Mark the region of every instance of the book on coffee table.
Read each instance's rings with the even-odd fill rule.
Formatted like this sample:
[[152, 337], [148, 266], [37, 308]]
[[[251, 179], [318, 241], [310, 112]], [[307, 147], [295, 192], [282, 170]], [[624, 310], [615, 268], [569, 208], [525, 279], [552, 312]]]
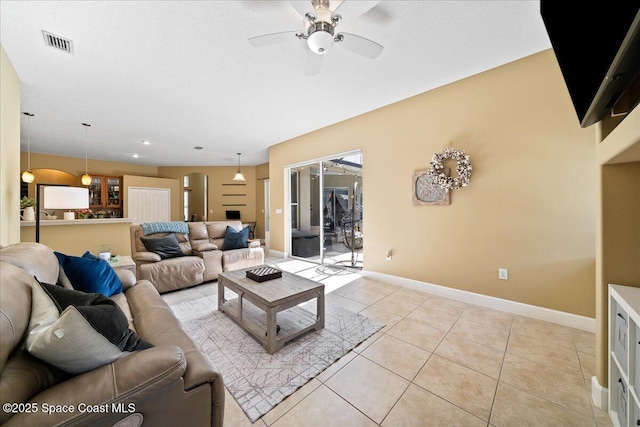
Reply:
[[247, 271], [246, 273], [246, 277], [258, 282], [262, 282], [282, 277], [282, 271], [279, 270], [272, 267], [267, 266], [263, 266]]

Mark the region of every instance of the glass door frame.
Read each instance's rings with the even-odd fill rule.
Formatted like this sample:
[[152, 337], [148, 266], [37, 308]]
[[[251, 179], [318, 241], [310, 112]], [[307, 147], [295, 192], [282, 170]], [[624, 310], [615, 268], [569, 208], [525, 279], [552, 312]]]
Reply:
[[[301, 172], [295, 169], [317, 166], [322, 167], [322, 160], [313, 161], [303, 162], [286, 166], [284, 170], [286, 190], [285, 193], [286, 202], [285, 217], [285, 252], [288, 257], [299, 259], [311, 262], [318, 262], [311, 259], [300, 256], [293, 255], [293, 231], [301, 231], [301, 187], [300, 180]], [[318, 175], [319, 183], [319, 188], [317, 200], [313, 200], [309, 197], [310, 203], [316, 203], [320, 207], [317, 220], [319, 229], [319, 247], [320, 263], [322, 263], [323, 253], [323, 246], [322, 213], [322, 171], [320, 170]], [[297, 197], [297, 201], [293, 202], [291, 197], [293, 188], [292, 181], [292, 174], [296, 173], [298, 179], [296, 183]], [[292, 228], [292, 205], [296, 204], [297, 219], [296, 228]]]
[[[291, 174], [292, 170], [297, 168], [319, 164], [320, 168], [319, 179], [318, 205], [319, 223], [320, 255], [319, 265], [324, 265], [325, 251], [325, 247], [324, 242], [325, 236], [323, 224], [324, 192], [324, 163], [333, 159], [358, 155], [362, 156], [362, 149], [356, 149], [315, 159], [308, 160], [284, 166], [285, 200], [286, 209], [284, 209], [285, 218], [284, 242], [285, 240], [285, 253], [287, 257], [304, 260], [311, 262], [317, 262], [303, 257], [294, 256], [292, 253], [292, 239], [291, 216]], [[298, 181], [298, 191], [300, 191], [300, 185]]]

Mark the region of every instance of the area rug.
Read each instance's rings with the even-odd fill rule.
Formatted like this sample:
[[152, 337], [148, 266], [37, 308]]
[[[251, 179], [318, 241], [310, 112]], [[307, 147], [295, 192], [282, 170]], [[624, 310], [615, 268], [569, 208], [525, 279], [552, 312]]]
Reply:
[[[220, 371], [226, 387], [253, 423], [284, 399], [385, 325], [341, 307], [328, 306], [325, 310], [325, 328], [319, 331], [312, 331], [287, 344], [274, 355], [269, 355], [257, 341], [226, 315], [217, 311], [217, 296], [214, 295], [170, 306], [191, 338], [198, 343]], [[278, 323], [283, 322], [290, 311], [278, 313]], [[302, 310], [298, 306], [290, 310]]]

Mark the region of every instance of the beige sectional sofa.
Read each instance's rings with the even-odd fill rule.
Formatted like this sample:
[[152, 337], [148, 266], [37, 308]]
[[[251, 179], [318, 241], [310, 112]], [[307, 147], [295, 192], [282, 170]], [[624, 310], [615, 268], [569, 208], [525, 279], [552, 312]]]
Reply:
[[206, 282], [216, 280], [220, 272], [229, 271], [261, 265], [264, 263], [264, 251], [260, 244], [259, 240], [249, 240], [248, 248], [221, 251], [228, 225], [239, 231], [244, 227], [241, 221], [210, 221], [208, 222], [187, 222], [189, 233], [175, 233], [178, 242], [184, 256], [173, 258], [163, 259], [155, 253], [146, 250], [141, 238], [154, 238], [163, 237], [171, 233], [157, 233], [145, 235], [142, 225], [132, 225], [130, 229], [132, 258], [136, 262], [137, 278], [149, 280], [162, 293], [200, 284]]
[[11, 245], [0, 249], [0, 400], [4, 407], [0, 415], [0, 424], [8, 426], [94, 426], [137, 425], [142, 421], [144, 426], [222, 426], [225, 394], [223, 380], [218, 370], [186, 333], [171, 310], [150, 282], [136, 279], [131, 271], [121, 270], [116, 272], [122, 281], [124, 291], [110, 297], [122, 310], [128, 321], [130, 329], [155, 347], [133, 352], [110, 363], [76, 375], [67, 373], [31, 355], [26, 349], [26, 338], [31, 330], [30, 320], [39, 300], [32, 298], [32, 288], [40, 286], [36, 280], [55, 285], [61, 278], [59, 263], [53, 251], [45, 245], [25, 242]]

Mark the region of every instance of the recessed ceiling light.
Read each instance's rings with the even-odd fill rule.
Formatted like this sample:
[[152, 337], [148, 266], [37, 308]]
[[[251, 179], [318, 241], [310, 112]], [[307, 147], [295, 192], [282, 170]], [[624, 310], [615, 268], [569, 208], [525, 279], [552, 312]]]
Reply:
[[139, 154], [135, 153], [131, 155], [133, 156], [131, 157], [135, 158], [139, 158]]
[[144, 140], [141, 142], [145, 145], [150, 145], [151, 143], [150, 141]]

